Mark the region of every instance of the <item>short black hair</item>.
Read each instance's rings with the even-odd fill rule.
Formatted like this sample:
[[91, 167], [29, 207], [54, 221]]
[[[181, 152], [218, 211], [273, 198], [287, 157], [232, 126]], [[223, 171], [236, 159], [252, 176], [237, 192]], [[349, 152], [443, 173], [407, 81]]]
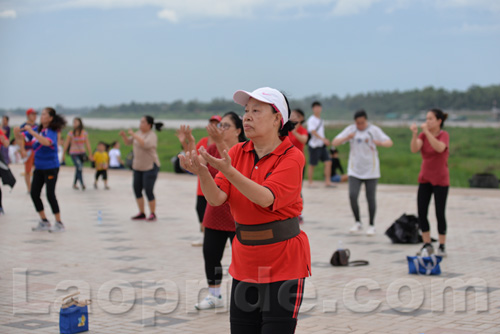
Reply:
[[314, 101], [311, 106], [311, 108], [315, 108], [313, 107], [320, 106], [321, 107], [322, 106], [320, 102], [318, 101]]
[[359, 109], [361, 110], [356, 111], [354, 115], [354, 120], [358, 119], [356, 118], [365, 117], [363, 118], [368, 119], [366, 111], [363, 109]]

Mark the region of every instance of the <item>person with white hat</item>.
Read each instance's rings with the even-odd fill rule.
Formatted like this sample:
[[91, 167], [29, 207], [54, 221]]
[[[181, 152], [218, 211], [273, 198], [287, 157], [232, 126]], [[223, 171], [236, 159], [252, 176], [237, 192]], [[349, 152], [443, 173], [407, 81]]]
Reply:
[[[302, 173], [305, 162], [304, 154], [292, 144], [287, 136], [295, 123], [289, 122], [290, 110], [286, 97], [276, 89], [265, 87], [251, 92], [238, 90], [233, 97], [235, 102], [244, 106], [243, 127], [249, 141], [235, 145], [228, 152], [224, 150], [221, 159], [214, 158], [202, 148], [199, 153], [203, 159], [199, 159], [197, 151], [187, 152], [185, 156], [179, 156], [182, 166], [200, 177], [201, 186], [209, 205], [218, 206], [228, 202], [236, 224], [236, 235], [232, 248], [232, 262], [228, 271], [233, 278], [230, 311], [231, 333], [295, 333], [298, 312], [302, 301], [305, 277], [310, 276], [310, 248], [307, 236], [299, 227], [298, 217], [301, 213], [303, 204], [300, 194], [302, 186]], [[213, 180], [203, 160], [220, 171]]]

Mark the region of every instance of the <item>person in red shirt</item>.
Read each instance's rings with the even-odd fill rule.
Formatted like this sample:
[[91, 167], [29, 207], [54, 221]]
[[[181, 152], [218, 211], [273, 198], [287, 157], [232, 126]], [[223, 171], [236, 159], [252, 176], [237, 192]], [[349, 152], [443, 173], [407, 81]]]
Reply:
[[[195, 143], [192, 134], [190, 127], [182, 125], [176, 132], [176, 136], [177, 136], [183, 148], [184, 152], [190, 151], [194, 149], [198, 150], [202, 147], [207, 148], [214, 143], [213, 139], [209, 136], [201, 138], [198, 143]], [[197, 184], [197, 188], [196, 211], [198, 216], [200, 227], [200, 232], [204, 233], [203, 232], [204, 228], [202, 224], [207, 204], [206, 200], [201, 189], [199, 178]], [[214, 115], [210, 117], [208, 126], [213, 125], [217, 125], [221, 120], [221, 116], [217, 115]], [[198, 239], [192, 242], [192, 246], [198, 247], [203, 245], [203, 236]]]
[[289, 132], [289, 138], [292, 144], [298, 148], [302, 152], [304, 152], [304, 147], [308, 140], [308, 131], [302, 126], [305, 120], [305, 116], [304, 112], [300, 109], [295, 109], [291, 111], [290, 121], [296, 124], [294, 129]]
[[[229, 204], [226, 203], [220, 206], [212, 206], [208, 203], [205, 212], [203, 222], [204, 231], [203, 250], [205, 265], [205, 271], [209, 288], [209, 293], [205, 299], [195, 305], [195, 309], [202, 310], [216, 308], [224, 306], [220, 286], [222, 279], [222, 266], [221, 262], [226, 244], [228, 238], [232, 244], [235, 233], [235, 224], [234, 219], [231, 213]], [[207, 148], [207, 153], [217, 158], [221, 158], [220, 152], [227, 150], [240, 142], [246, 141], [243, 129], [243, 124], [241, 118], [235, 113], [231, 111], [227, 113], [223, 116], [221, 122], [216, 126], [210, 124], [207, 128], [208, 133], [215, 143], [211, 145]], [[212, 178], [216, 176], [218, 170], [208, 164], [207, 166]]]
[[446, 120], [448, 115], [439, 109], [433, 108], [428, 111], [426, 117], [426, 122], [421, 125], [422, 132], [418, 134], [417, 124], [413, 124], [410, 128], [413, 134], [410, 146], [412, 153], [420, 152], [422, 156], [422, 161], [421, 170], [418, 179], [419, 185], [417, 198], [419, 223], [424, 244], [419, 254], [425, 249], [428, 254], [433, 254], [434, 250], [431, 241], [429, 222], [427, 218], [429, 206], [432, 194], [434, 194], [435, 207], [438, 224], [439, 240], [439, 248], [437, 254], [442, 256], [446, 256], [446, 252], [445, 248], [447, 225], [445, 214], [446, 204], [449, 187], [449, 171], [448, 167], [449, 147], [449, 136], [447, 132], [442, 129]]
[[219, 171], [214, 180], [206, 167], [200, 160], [195, 150], [179, 157], [183, 166], [200, 177], [201, 187], [209, 204], [215, 207], [229, 202], [236, 224], [236, 237], [233, 242], [231, 263], [229, 272], [233, 278], [230, 311], [231, 333], [294, 333], [299, 309], [302, 301], [305, 277], [310, 276], [310, 249], [307, 235], [300, 229], [298, 220], [303, 204], [300, 194], [302, 186], [302, 173], [305, 163], [304, 154], [289, 141], [288, 134], [295, 124], [288, 121], [291, 113], [285, 96], [275, 88], [263, 87], [252, 92], [238, 91], [232, 96], [235, 102], [246, 107], [243, 122], [245, 135], [251, 140], [234, 146], [228, 152], [224, 150], [221, 160], [212, 156], [203, 148], [198, 151], [203, 159]]

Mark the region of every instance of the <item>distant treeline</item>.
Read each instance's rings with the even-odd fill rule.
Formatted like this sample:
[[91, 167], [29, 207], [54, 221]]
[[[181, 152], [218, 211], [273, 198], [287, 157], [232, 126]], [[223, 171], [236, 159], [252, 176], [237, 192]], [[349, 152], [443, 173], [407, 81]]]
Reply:
[[[300, 108], [309, 113], [311, 103], [316, 100], [322, 102], [325, 119], [341, 119], [350, 118], [354, 111], [363, 108], [376, 118], [383, 118], [389, 115], [394, 116], [407, 115], [411, 117], [417, 116], [420, 112], [432, 107], [439, 107], [443, 109], [457, 111], [466, 110], [472, 112], [490, 110], [496, 102], [500, 100], [500, 85], [495, 85], [482, 87], [474, 85], [465, 91], [451, 91], [440, 88], [430, 87], [406, 91], [374, 92], [351, 95], [341, 98], [336, 95], [326, 96], [315, 95], [306, 97], [302, 99], [295, 99], [290, 95], [290, 104], [292, 108]], [[213, 114], [220, 114], [227, 111], [241, 108], [232, 101], [218, 98], [208, 102], [194, 100], [186, 102], [179, 100], [169, 103], [139, 103], [133, 102], [112, 106], [100, 105], [94, 108], [66, 108], [62, 106], [55, 106], [59, 112], [67, 114], [85, 114], [89, 117], [100, 117], [133, 118], [145, 114], [168, 119], [180, 118], [187, 119], [205, 118]], [[26, 109], [21, 108], [13, 110], [6, 110], [0, 109], [0, 114], [23, 114]]]

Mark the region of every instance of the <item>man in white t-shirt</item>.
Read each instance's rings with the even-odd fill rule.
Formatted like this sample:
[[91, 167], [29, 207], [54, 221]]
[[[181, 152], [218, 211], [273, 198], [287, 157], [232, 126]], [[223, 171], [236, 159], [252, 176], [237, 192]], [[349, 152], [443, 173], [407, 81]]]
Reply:
[[351, 207], [355, 218], [355, 224], [349, 231], [353, 233], [363, 230], [359, 212], [358, 199], [359, 194], [362, 183], [365, 183], [365, 188], [369, 209], [369, 220], [370, 226], [367, 231], [367, 235], [371, 236], [375, 234], [374, 222], [376, 207], [376, 190], [377, 182], [380, 177], [380, 167], [377, 146], [387, 147], [391, 147], [393, 144], [392, 140], [377, 126], [368, 123], [367, 118], [367, 113], [363, 110], [358, 110], [354, 116], [355, 124], [347, 126], [341, 133], [336, 136], [332, 142], [333, 147], [349, 142], [350, 148], [348, 166], [349, 188], [349, 194]]
[[330, 142], [325, 136], [324, 122], [321, 118], [322, 106], [318, 101], [312, 102], [313, 115], [310, 116], [307, 122], [307, 130], [311, 136], [308, 145], [309, 156], [308, 177], [308, 183], [310, 187], [312, 185], [314, 169], [318, 162], [323, 161], [324, 165], [325, 186], [329, 187], [333, 186], [331, 182], [331, 159], [327, 148], [330, 144]]

